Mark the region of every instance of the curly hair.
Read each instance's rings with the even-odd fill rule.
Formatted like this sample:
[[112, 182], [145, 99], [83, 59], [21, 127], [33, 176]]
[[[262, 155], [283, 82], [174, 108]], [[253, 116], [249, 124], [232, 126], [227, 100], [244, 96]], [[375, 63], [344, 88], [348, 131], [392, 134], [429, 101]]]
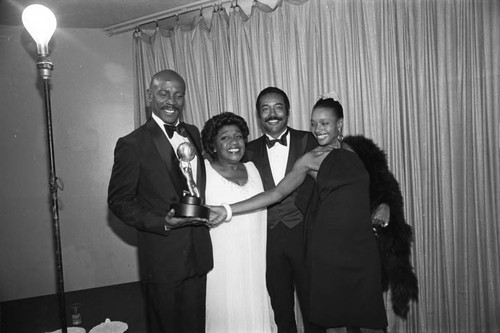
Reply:
[[323, 98], [317, 101], [313, 107], [313, 109], [320, 107], [326, 108], [330, 108], [334, 113], [334, 114], [338, 119], [342, 119], [344, 116], [342, 105], [337, 101], [336, 101], [332, 98], [327, 98], [323, 99]]
[[219, 132], [224, 126], [233, 125], [237, 126], [240, 130], [243, 136], [245, 146], [248, 141], [249, 129], [246, 122], [242, 117], [235, 114], [231, 112], [224, 112], [210, 118], [205, 124], [201, 132], [204, 152], [208, 154], [213, 161], [217, 160], [217, 155], [214, 150], [216, 145], [215, 141], [217, 136]]

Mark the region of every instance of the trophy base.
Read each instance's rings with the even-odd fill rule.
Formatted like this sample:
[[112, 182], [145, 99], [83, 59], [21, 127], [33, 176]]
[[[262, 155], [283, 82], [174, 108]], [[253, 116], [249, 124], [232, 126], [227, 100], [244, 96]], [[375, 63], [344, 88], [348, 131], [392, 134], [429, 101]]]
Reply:
[[191, 196], [183, 196], [180, 203], [175, 203], [170, 206], [175, 210], [175, 217], [193, 217], [204, 218], [208, 220], [210, 215], [210, 209], [202, 205], [201, 204], [201, 199], [197, 197]]

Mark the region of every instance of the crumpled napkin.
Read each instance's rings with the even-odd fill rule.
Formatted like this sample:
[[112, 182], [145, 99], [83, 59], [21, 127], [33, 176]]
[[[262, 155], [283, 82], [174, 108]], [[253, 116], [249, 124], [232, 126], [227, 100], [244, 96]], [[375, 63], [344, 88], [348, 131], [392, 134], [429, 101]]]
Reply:
[[89, 332], [90, 333], [122, 333], [128, 330], [128, 326], [126, 323], [119, 321], [111, 321], [108, 317], [104, 322], [92, 328]]

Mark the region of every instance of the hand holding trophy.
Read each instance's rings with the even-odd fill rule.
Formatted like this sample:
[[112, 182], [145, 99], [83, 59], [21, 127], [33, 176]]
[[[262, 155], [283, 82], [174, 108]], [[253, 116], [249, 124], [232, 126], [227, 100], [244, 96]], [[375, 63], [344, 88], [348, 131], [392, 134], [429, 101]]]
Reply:
[[210, 215], [210, 209], [202, 205], [202, 201], [200, 197], [200, 193], [194, 180], [192, 173], [191, 162], [195, 156], [195, 148], [190, 142], [180, 144], [177, 150], [177, 154], [180, 161], [179, 164], [188, 185], [189, 194], [186, 193], [181, 199], [181, 202], [172, 204], [171, 208], [175, 210], [174, 217], [191, 218], [196, 218], [194, 220], [206, 222]]

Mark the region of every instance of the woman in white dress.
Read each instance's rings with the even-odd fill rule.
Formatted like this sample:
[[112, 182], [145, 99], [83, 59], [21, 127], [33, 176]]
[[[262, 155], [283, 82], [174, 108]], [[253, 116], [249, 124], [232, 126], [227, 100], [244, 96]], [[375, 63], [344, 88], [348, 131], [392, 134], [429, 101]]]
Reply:
[[[209, 273], [207, 279], [206, 322], [206, 332], [256, 333], [275, 332], [276, 329], [265, 282], [267, 217], [266, 209], [234, 217], [229, 223], [224, 223], [210, 230], [213, 247], [214, 267]], [[263, 191], [262, 183], [258, 171], [252, 162], [242, 163], [249, 131], [245, 119], [228, 111], [208, 119], [202, 131], [203, 148], [210, 159], [205, 161], [207, 175], [206, 192], [206, 204], [213, 205], [229, 204], [243, 200]]]

